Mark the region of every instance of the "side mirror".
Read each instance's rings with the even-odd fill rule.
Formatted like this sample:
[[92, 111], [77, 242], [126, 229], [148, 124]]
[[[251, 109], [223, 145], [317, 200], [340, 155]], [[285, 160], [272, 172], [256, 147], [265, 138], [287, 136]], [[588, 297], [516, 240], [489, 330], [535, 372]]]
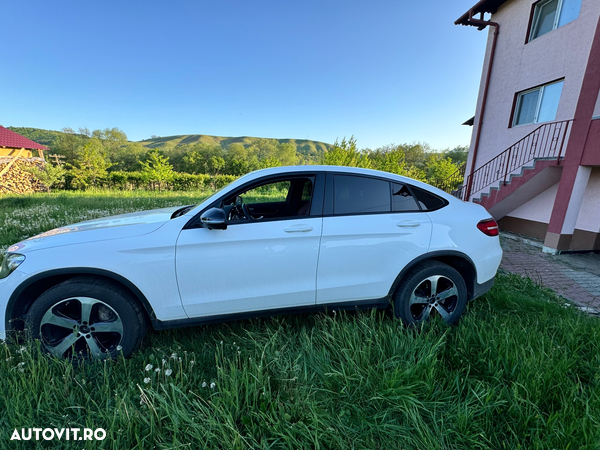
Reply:
[[227, 229], [227, 220], [225, 211], [221, 208], [214, 207], [204, 212], [201, 216], [200, 220], [203, 225], [209, 229], [219, 229], [223, 230]]

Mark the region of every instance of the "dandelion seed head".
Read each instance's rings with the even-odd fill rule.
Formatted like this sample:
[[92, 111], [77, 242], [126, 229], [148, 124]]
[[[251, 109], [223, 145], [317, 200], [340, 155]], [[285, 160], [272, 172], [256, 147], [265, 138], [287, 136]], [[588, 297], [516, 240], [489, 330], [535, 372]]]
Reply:
[[144, 378], [144, 383], [146, 384], [150, 383], [151, 379], [149, 377], [145, 377], [147, 378]]
[[212, 389], [214, 389], [216, 387], [216, 383], [215, 382], [211, 382], [210, 387]]
[[207, 387], [207, 383], [205, 382], [203, 382], [202, 385], [203, 388], [206, 388]]
[[152, 370], [153, 366], [152, 364], [147, 364], [145, 368], [145, 371], [149, 371]]
[[165, 374], [167, 377], [171, 375], [172, 374], [172, 370], [171, 369], [167, 369], [165, 372]]

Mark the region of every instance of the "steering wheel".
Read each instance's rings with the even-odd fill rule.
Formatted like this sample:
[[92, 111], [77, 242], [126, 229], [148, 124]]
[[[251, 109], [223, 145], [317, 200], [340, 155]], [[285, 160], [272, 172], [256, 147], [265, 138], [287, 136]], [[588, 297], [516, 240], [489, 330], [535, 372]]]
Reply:
[[241, 203], [241, 206], [240, 204], [243, 213], [247, 220], [254, 220], [255, 218], [251, 215], [249, 207], [245, 203]]

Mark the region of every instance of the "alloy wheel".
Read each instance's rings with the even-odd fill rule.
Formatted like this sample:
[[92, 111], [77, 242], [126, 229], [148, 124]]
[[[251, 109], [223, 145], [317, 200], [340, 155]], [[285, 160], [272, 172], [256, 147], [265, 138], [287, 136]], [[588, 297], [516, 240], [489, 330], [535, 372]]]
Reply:
[[123, 338], [123, 323], [120, 316], [112, 307], [98, 299], [87, 297], [77, 297], [63, 300], [50, 307], [42, 317], [39, 328], [39, 333], [44, 344], [50, 353], [59, 358], [83, 356], [93, 358], [106, 358], [120, 346]]

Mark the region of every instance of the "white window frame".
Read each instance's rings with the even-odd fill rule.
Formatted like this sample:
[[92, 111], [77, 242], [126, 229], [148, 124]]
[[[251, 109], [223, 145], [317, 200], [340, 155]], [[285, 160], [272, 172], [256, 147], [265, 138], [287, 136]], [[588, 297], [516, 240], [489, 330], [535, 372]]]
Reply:
[[[547, 84], [537, 87], [523, 91], [517, 93], [517, 95], [513, 117], [512, 122], [512, 127], [517, 127], [540, 123], [538, 121], [539, 114], [541, 107], [544, 94], [544, 90], [546, 86], [549, 86], [560, 82], [564, 82], [564, 78], [560, 80], [557, 80]], [[536, 107], [534, 115], [533, 122], [530, 122], [518, 124], [516, 122], [518, 117], [518, 113], [519, 109], [523, 96], [534, 91], [539, 91]]]
[[[544, 0], [536, 4], [534, 8], [533, 18], [529, 37], [527, 42], [529, 42], [543, 35], [540, 35], [533, 37], [535, 31], [538, 25], [540, 18], [540, 12], [543, 6], [549, 3], [554, 0]], [[560, 18], [562, 11], [564, 0], [558, 0], [558, 2], [552, 28], [549, 32], [557, 29]]]

